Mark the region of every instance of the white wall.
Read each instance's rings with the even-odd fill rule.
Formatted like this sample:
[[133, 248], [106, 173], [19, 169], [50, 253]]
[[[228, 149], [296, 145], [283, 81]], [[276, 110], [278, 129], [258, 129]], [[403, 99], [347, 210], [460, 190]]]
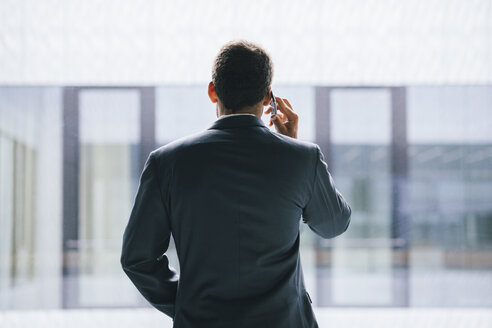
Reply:
[[222, 44], [231, 39], [244, 38], [259, 42], [272, 53], [276, 67], [275, 84], [406, 84], [471, 84], [492, 82], [492, 0], [486, 0], [307, 0], [303, 1], [285, 0], [214, 0], [202, 1], [180, 0], [170, 1], [156, 0], [0, 0], [0, 84], [202, 84], [209, 80], [212, 59]]

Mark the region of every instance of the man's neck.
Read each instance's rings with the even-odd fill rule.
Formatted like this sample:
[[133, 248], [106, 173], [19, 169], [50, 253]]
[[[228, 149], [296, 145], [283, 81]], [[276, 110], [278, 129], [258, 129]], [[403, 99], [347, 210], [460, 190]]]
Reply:
[[241, 109], [234, 112], [230, 110], [224, 109], [223, 105], [219, 102], [217, 105], [217, 117], [219, 118], [225, 115], [232, 115], [247, 114], [256, 116], [261, 119], [261, 117], [263, 113], [263, 106], [259, 106], [257, 105], [249, 107], [245, 107]]

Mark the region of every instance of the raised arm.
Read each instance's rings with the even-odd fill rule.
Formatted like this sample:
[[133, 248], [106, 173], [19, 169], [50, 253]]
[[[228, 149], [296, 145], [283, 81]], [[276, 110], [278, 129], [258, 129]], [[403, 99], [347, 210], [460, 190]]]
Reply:
[[169, 245], [171, 233], [168, 209], [166, 205], [166, 199], [163, 195], [157, 176], [154, 154], [151, 153], [142, 172], [137, 193], [128, 224], [124, 233], [121, 260], [121, 264], [125, 272], [143, 296], [156, 308], [172, 318], [174, 317], [174, 309], [178, 280], [178, 276], [175, 270], [169, 266], [169, 261], [165, 254]]
[[312, 193], [309, 201], [303, 210], [303, 220], [315, 233], [324, 238], [333, 238], [345, 232], [350, 222], [351, 209], [340, 193], [336, 189], [332, 178], [329, 172], [323, 155], [318, 146], [316, 148], [317, 153], [316, 158], [315, 174]]

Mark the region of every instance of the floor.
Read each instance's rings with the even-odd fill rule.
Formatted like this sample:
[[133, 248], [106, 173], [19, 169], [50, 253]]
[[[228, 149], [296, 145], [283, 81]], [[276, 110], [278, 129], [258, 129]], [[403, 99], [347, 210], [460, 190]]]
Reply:
[[[363, 327], [368, 328], [383, 328], [387, 327], [410, 328], [428, 327], [437, 328], [492, 328], [492, 310], [488, 308], [478, 309], [448, 308], [435, 308], [385, 309], [381, 308], [375, 309], [343, 309], [317, 308], [315, 311], [320, 327], [355, 328]], [[37, 327], [42, 328], [80, 328], [84, 327], [99, 328], [123, 328], [146, 327], [159, 327], [163, 328], [172, 327], [172, 322], [157, 311], [152, 309], [97, 309], [93, 310], [72, 310], [64, 311], [60, 310], [38, 311], [0, 311], [0, 327], [5, 328]]]

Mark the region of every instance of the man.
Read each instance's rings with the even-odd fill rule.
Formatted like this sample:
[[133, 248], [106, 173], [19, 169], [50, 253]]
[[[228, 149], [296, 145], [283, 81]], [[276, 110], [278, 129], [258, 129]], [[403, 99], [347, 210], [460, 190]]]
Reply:
[[[270, 57], [263, 49], [249, 42], [239, 41], [226, 44], [216, 57], [213, 68], [213, 78], [208, 87], [209, 98], [216, 106], [217, 119], [208, 130], [170, 143], [152, 152], [146, 163], [124, 238], [121, 262], [126, 273], [141, 293], [152, 305], [172, 318], [176, 328], [223, 328], [250, 327], [259, 328], [318, 327], [304, 283], [299, 255], [299, 225], [301, 216], [313, 231], [324, 238], [332, 238], [344, 232], [348, 227], [351, 209], [336, 190], [319, 147], [314, 144], [296, 140], [298, 117], [287, 100], [277, 97], [279, 113], [272, 118], [270, 125], [274, 124], [278, 132], [271, 132], [261, 119], [264, 107], [270, 103], [273, 69]], [[172, 232], [180, 264], [180, 278], [170, 266], [166, 254]], [[270, 114], [271, 106], [264, 112]]]

